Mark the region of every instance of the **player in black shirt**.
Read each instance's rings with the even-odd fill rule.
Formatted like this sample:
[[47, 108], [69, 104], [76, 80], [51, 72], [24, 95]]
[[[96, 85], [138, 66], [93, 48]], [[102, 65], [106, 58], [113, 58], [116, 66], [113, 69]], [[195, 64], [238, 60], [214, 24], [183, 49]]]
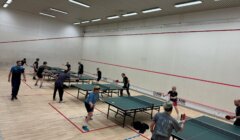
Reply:
[[65, 66], [66, 66], [68, 71], [72, 70], [71, 69], [71, 66], [68, 61]]
[[177, 99], [178, 94], [176, 90], [176, 88], [177, 87], [173, 86], [171, 91], [169, 91], [167, 95], [163, 95], [165, 96], [169, 95], [170, 97], [170, 101], [174, 102], [173, 103], [174, 109], [175, 109], [178, 116], [179, 118], [179, 111], [177, 106], [177, 102], [178, 98]]
[[79, 78], [83, 73], [84, 71], [84, 67], [82, 63], [80, 62], [77, 63], [79, 64], [78, 70], [78, 74]]
[[21, 65], [24, 66], [24, 65], [28, 66], [26, 60], [26, 59], [25, 57], [22, 61], [21, 59]]
[[101, 79], [102, 75], [102, 73], [98, 67], [97, 70], [97, 81], [98, 83]]
[[236, 107], [235, 114], [235, 116], [230, 116], [229, 120], [230, 119], [237, 119], [234, 121], [234, 125], [239, 126], [240, 126], [240, 100], [234, 100], [234, 103]]
[[33, 65], [34, 72], [33, 77], [34, 81], [36, 78], [36, 76], [38, 68], [39, 62], [39, 58], [37, 58]]
[[123, 89], [120, 90], [120, 96], [123, 96], [123, 90], [126, 90], [129, 97], [130, 95], [130, 94], [129, 90], [130, 84], [127, 76], [123, 73], [121, 74], [123, 79], [123, 82], [124, 86], [123, 84]]
[[37, 76], [38, 78], [35, 84], [36, 87], [38, 85], [38, 81], [41, 80], [40, 87], [41, 89], [43, 82], [43, 73], [46, 68], [47, 70], [47, 62], [45, 61], [44, 60], [43, 65], [40, 66], [37, 71]]

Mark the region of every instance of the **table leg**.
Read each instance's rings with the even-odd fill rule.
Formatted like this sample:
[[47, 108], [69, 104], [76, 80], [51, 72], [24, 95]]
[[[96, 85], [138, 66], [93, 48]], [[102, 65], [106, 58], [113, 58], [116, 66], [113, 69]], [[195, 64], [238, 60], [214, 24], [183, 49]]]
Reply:
[[125, 124], [126, 116], [127, 115], [125, 110], [124, 114], [123, 125], [124, 128]]
[[109, 103], [108, 107], [107, 118], [109, 117], [110, 105]]
[[79, 92], [80, 92], [78, 88], [78, 92], [77, 99], [79, 99]]

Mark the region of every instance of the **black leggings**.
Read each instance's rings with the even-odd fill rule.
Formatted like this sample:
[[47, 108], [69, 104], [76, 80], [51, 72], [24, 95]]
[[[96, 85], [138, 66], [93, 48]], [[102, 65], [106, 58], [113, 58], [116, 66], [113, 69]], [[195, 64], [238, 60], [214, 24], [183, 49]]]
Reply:
[[130, 86], [123, 86], [123, 89], [120, 90], [120, 96], [123, 96], [123, 90], [126, 90], [128, 95], [129, 96], [130, 96], [129, 87]]
[[53, 96], [54, 101], [55, 99], [56, 93], [58, 90], [60, 101], [64, 100], [63, 99], [63, 96], [64, 90], [63, 86], [55, 85]]
[[17, 97], [19, 89], [21, 82], [21, 80], [12, 80], [12, 97]]

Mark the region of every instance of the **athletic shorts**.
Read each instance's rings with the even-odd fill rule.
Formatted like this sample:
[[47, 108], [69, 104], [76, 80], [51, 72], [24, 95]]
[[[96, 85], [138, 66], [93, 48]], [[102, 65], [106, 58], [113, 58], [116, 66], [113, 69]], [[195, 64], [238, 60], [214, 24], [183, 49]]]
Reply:
[[177, 106], [177, 100], [171, 100], [169, 101], [173, 102], [173, 106]]
[[90, 105], [90, 104], [85, 102], [85, 107], [88, 113], [91, 112], [95, 111], [94, 110], [94, 106], [92, 109]]
[[37, 73], [37, 77], [39, 78], [43, 78], [43, 75], [39, 73]]

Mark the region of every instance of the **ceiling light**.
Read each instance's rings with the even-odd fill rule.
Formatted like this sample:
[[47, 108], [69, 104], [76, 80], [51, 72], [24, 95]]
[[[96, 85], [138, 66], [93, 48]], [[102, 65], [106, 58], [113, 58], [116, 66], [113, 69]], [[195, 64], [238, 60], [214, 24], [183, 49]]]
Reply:
[[101, 19], [92, 19], [94, 20], [90, 20], [93, 22], [101, 21]]
[[7, 0], [6, 4], [8, 4], [12, 3], [12, 0]]
[[158, 7], [159, 8], [155, 8], [144, 10], [143, 9], [142, 13], [148, 13], [155, 12], [163, 10], [162, 9]]
[[56, 16], [44, 13], [41, 12], [38, 14], [50, 17], [55, 18]]
[[196, 1], [192, 1], [181, 3], [175, 4], [176, 9], [177, 8], [189, 6], [200, 4], [202, 4], [202, 1], [198, 0]]
[[72, 24], [77, 25], [82, 24], [79, 22], [76, 22]]
[[107, 17], [107, 19], [116, 19], [120, 17], [118, 16], [109, 16], [111, 17]]
[[69, 2], [79, 5], [84, 7], [89, 8], [90, 6], [80, 2], [73, 0], [69, 0]]
[[69, 14], [67, 12], [57, 9], [53, 8], [50, 8], [50, 10], [64, 14]]
[[7, 6], [9, 5], [5, 3], [3, 6], [5, 8], [9, 7]]
[[82, 23], [83, 24], [91, 22], [89, 21], [84, 21], [80, 23]]
[[139, 13], [133, 12], [132, 13], [128, 13], [121, 16], [126, 17], [137, 15]]

